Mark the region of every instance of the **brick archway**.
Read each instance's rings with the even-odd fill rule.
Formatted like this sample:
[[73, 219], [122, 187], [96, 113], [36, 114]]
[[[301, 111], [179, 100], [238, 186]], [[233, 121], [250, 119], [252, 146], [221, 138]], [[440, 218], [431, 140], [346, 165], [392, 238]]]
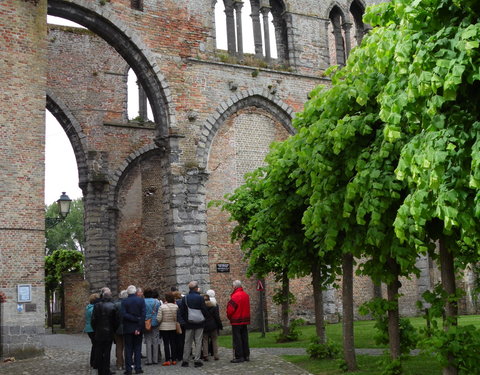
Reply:
[[159, 135], [166, 135], [175, 118], [171, 112], [171, 95], [169, 87], [165, 79], [161, 73], [153, 55], [140, 39], [134, 35], [130, 29], [112, 13], [104, 8], [79, 0], [75, 3], [62, 0], [48, 0], [48, 14], [64, 18], [75, 22], [87, 28], [102, 38], [118, 52], [135, 72], [150, 101], [155, 121], [159, 126]]
[[237, 94], [219, 105], [213, 115], [208, 118], [203, 128], [207, 131], [202, 133], [199, 143], [199, 147], [197, 151], [197, 159], [201, 168], [206, 168], [207, 164], [208, 156], [212, 141], [216, 134], [221, 124], [231, 115], [241, 109], [251, 106], [255, 106], [264, 109], [270, 113], [281, 122], [281, 123], [290, 134], [293, 134], [297, 131], [292, 127], [291, 122], [294, 113], [293, 109], [266, 90], [248, 90]]

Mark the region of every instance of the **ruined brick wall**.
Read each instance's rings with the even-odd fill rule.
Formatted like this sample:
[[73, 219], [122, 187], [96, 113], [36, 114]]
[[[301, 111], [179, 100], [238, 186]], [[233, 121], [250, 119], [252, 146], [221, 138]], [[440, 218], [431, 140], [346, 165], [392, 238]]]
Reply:
[[88, 282], [84, 278], [83, 274], [64, 274], [63, 277], [65, 314], [64, 316], [66, 332], [76, 333], [83, 332], [85, 324], [85, 308], [89, 301], [89, 296], [90, 294]]

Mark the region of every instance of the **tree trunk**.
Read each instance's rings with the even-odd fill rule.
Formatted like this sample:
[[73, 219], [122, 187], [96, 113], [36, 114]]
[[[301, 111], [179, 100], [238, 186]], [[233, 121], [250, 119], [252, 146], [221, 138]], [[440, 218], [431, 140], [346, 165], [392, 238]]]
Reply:
[[353, 371], [357, 370], [354, 341], [354, 325], [353, 302], [353, 254], [344, 254], [342, 264], [342, 275], [343, 273], [342, 286], [343, 324], [343, 339], [344, 359], [347, 365], [348, 371]]
[[393, 258], [388, 258], [387, 263], [389, 270], [394, 277], [392, 281], [387, 284], [387, 298], [389, 302], [395, 302], [396, 308], [390, 309], [388, 311], [388, 327], [389, 341], [390, 355], [392, 360], [399, 359], [401, 354], [400, 345], [400, 320], [398, 306], [398, 295], [400, 284], [398, 277], [399, 272], [398, 265]]
[[[446, 247], [444, 240], [440, 236], [439, 243], [441, 277], [442, 287], [449, 296], [455, 295], [456, 291], [455, 277], [454, 260], [453, 255]], [[458, 322], [458, 308], [457, 303], [453, 301], [450, 302], [446, 301], [445, 310], [446, 319], [444, 323], [444, 330], [448, 331], [451, 326], [456, 326]], [[458, 369], [453, 364], [454, 357], [452, 353], [448, 353], [448, 357], [449, 365], [442, 369], [442, 375], [458, 375]]]
[[289, 279], [286, 271], [284, 271], [282, 277], [282, 299], [281, 312], [282, 328], [282, 332], [284, 336], [288, 336], [290, 332], [289, 317]]
[[326, 336], [324, 320], [323, 295], [321, 277], [321, 273], [318, 259], [314, 259], [312, 266], [312, 280], [313, 292], [315, 311], [315, 318], [316, 332], [320, 343], [326, 343]]

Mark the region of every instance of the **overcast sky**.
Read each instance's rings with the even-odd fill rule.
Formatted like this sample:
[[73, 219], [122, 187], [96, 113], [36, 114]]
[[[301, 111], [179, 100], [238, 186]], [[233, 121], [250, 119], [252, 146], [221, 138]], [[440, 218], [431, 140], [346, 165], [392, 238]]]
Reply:
[[[71, 144], [62, 127], [50, 113], [46, 110], [46, 140], [45, 163], [45, 204], [50, 204], [56, 201], [60, 196], [62, 192], [66, 192], [71, 199], [76, 199], [82, 197], [82, 193], [78, 185], [78, 170], [75, 158]], [[251, 11], [249, 2], [245, 2], [242, 11], [242, 19], [244, 42], [244, 52], [249, 53], [254, 53], [253, 34], [250, 15]], [[222, 2], [220, 0], [215, 8], [216, 20], [221, 20], [216, 22], [216, 28], [217, 48], [222, 49], [227, 49], [225, 16]], [[138, 114], [138, 97], [136, 100], [137, 91], [133, 85], [129, 84], [129, 88], [134, 89], [129, 91], [129, 118], [135, 118]], [[47, 23], [81, 27], [79, 25], [67, 20], [58, 17], [48, 16]], [[270, 40], [275, 41], [273, 25], [270, 25]], [[276, 50], [273, 42], [272, 45], [272, 56], [276, 57]], [[136, 82], [135, 76], [129, 76], [129, 82]]]

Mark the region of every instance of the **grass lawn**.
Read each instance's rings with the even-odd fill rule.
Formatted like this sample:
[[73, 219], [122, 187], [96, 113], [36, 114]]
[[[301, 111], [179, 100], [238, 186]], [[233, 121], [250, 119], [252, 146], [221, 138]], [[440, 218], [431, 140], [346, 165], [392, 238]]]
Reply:
[[[303, 368], [309, 372], [316, 375], [337, 375], [344, 374], [339, 368], [338, 360], [313, 360], [306, 356], [298, 356], [286, 355], [281, 357], [298, 366]], [[418, 355], [403, 362], [404, 375], [441, 375], [441, 366], [432, 359], [424, 355]], [[366, 355], [357, 356], [358, 371], [354, 372], [355, 375], [380, 375], [382, 366], [379, 362], [386, 357], [374, 357]]]
[[[249, 334], [249, 342], [251, 348], [270, 348], [280, 347], [305, 348], [310, 341], [310, 338], [316, 336], [315, 330], [315, 326], [309, 325], [300, 327], [301, 335], [298, 341], [286, 343], [277, 343], [276, 340], [279, 331], [267, 332], [263, 339], [260, 332], [253, 332]], [[374, 321], [356, 321], [354, 324], [355, 338], [355, 348], [381, 348], [385, 346], [375, 344], [374, 338], [375, 334]], [[342, 326], [340, 322], [336, 324], [327, 324], [326, 329], [328, 339], [342, 346]], [[459, 317], [459, 325], [474, 325], [480, 328], [480, 316], [476, 315], [464, 316]], [[232, 348], [232, 340], [231, 335], [223, 335], [219, 337], [219, 345], [228, 348]], [[415, 328], [425, 327], [425, 320], [419, 317], [417, 318], [409, 318]]]

